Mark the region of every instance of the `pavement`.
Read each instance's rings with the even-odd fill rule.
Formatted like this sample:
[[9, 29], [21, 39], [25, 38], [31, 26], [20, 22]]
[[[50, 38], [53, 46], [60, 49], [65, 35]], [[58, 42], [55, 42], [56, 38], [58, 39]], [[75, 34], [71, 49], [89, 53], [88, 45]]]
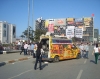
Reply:
[[20, 56], [20, 52], [13, 52], [15, 53], [4, 54], [0, 54], [0, 66], [3, 66], [9, 63], [13, 63], [19, 61], [27, 60], [33, 57], [30, 55], [24, 55], [23, 52]]

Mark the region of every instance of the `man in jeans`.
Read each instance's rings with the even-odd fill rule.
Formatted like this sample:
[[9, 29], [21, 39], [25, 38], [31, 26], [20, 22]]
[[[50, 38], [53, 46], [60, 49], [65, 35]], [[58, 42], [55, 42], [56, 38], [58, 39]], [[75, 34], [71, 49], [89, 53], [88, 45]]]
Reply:
[[81, 47], [79, 47], [81, 51], [81, 58], [85, 57], [84, 56], [84, 46], [82, 42], [80, 46]]
[[88, 58], [89, 48], [88, 42], [85, 46], [85, 50], [86, 54], [85, 52], [85, 58], [89, 59]]

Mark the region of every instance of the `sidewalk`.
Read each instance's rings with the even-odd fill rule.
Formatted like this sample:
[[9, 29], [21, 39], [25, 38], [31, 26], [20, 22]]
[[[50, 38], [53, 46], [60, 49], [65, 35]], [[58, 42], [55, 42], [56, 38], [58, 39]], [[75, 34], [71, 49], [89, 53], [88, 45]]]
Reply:
[[9, 63], [13, 63], [19, 61], [27, 60], [33, 57], [30, 55], [24, 55], [22, 52], [21, 56], [19, 52], [16, 53], [6, 54], [0, 54], [0, 66], [1, 66], [5, 65]]

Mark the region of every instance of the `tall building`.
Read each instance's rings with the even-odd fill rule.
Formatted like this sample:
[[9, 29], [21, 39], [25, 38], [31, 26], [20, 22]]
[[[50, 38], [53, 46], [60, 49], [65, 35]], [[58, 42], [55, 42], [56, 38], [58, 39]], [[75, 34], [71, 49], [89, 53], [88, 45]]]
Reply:
[[0, 23], [0, 39], [1, 43], [11, 43], [15, 42], [16, 38], [16, 25], [7, 23], [6, 21], [3, 22], [2, 20]]
[[99, 40], [99, 30], [98, 29], [94, 29], [94, 42], [98, 42]]

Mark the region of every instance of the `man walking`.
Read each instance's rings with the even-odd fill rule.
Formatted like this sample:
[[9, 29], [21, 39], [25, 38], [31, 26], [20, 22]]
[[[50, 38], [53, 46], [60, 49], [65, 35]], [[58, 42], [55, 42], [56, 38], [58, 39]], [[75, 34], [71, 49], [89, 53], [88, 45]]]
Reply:
[[36, 70], [38, 61], [39, 61], [39, 66], [40, 70], [42, 70], [41, 63], [42, 59], [41, 50], [42, 46], [40, 42], [37, 47], [36, 54], [36, 60], [34, 68], [34, 70]]
[[85, 57], [84, 56], [84, 46], [82, 42], [80, 46], [81, 47], [79, 47], [81, 51], [81, 58]]
[[89, 59], [88, 58], [89, 48], [88, 42], [85, 46], [85, 50], [86, 54], [85, 52], [85, 58]]

